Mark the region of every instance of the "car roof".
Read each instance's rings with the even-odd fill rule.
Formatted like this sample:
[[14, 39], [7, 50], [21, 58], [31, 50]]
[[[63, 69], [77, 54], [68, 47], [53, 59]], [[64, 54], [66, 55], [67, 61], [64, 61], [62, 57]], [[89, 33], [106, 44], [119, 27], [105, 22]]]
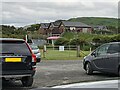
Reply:
[[16, 41], [25, 41], [23, 39], [11, 38], [0, 38], [0, 40], [5, 40]]
[[111, 43], [107, 43], [110, 44], [120, 44], [120, 42], [109, 42]]

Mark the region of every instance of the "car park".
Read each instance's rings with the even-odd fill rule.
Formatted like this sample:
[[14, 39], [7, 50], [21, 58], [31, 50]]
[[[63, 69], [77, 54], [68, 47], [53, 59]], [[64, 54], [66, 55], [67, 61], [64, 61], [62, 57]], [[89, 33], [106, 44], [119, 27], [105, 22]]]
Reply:
[[112, 43], [107, 43], [102, 45], [96, 49], [91, 53], [87, 56], [85, 57], [84, 58], [83, 63], [83, 67], [88, 75], [93, 74], [93, 71], [98, 71], [108, 73], [112, 73], [120, 76], [120, 42], [110, 42]]
[[33, 76], [35, 75], [36, 69], [36, 57], [33, 53], [30, 47], [25, 41], [21, 39], [5, 38], [0, 38], [0, 47], [2, 47], [2, 51], [0, 55], [2, 69], [2, 73], [1, 78], [6, 81], [7, 80], [21, 80], [21, 81], [24, 87], [25, 86], [32, 86], [33, 82]]
[[37, 45], [33, 44], [30, 44], [30, 46], [32, 50], [32, 51], [36, 56], [37, 62], [40, 62], [41, 60], [41, 55], [40, 50]]

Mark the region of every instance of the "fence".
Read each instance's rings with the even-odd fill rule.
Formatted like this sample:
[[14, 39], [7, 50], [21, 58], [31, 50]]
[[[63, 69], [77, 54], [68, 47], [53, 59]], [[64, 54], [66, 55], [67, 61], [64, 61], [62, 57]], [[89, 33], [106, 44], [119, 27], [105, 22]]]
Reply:
[[66, 45], [68, 46], [44, 46], [44, 48], [40, 50], [43, 51], [41, 53], [42, 59], [53, 60], [78, 60], [82, 59], [82, 58], [90, 53], [90, 51], [83, 51], [77, 48], [79, 47], [75, 46], [71, 45], [73, 46], [70, 45]]

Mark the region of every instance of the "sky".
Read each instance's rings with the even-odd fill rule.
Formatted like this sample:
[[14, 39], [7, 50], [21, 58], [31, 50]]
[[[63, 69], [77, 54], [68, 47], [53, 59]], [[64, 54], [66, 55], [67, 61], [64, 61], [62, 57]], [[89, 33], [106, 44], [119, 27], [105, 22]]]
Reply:
[[0, 24], [11, 25], [13, 25], [17, 27], [25, 26], [27, 25], [39, 23], [46, 23], [51, 22], [62, 19], [66, 20], [71, 18], [82, 17], [100, 17], [117, 18], [118, 16], [118, 0], [82, 0], [18, 0], [1, 0], [0, 7], [0, 11], [2, 12], [0, 15], [1, 19], [0, 17]]

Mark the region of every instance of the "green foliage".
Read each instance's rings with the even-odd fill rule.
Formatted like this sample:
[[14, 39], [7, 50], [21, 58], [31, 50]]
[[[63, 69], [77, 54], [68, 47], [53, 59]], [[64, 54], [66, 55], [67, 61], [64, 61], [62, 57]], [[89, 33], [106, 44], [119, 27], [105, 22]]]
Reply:
[[[100, 30], [95, 30], [91, 32], [94, 34], [116, 34], [117, 31], [113, 29], [110, 31], [111, 30], [106, 31], [102, 30], [104, 31]], [[115, 31], [112, 31], [113, 30]]]
[[87, 42], [91, 42], [94, 37], [99, 36], [101, 35], [92, 34], [86, 33], [80, 33], [76, 34], [72, 32], [66, 32], [61, 36], [68, 39], [69, 41], [75, 38], [79, 38], [86, 41]]
[[81, 22], [85, 23], [89, 25], [100, 25], [111, 26], [116, 27], [118, 24], [118, 19], [116, 18], [110, 18], [96, 17], [80, 17], [76, 18], [72, 18], [67, 21], [76, 21], [74, 22], [78, 21], [76, 22]]
[[60, 39], [56, 40], [55, 45], [65, 45], [69, 44], [69, 40], [68, 40], [65, 38], [58, 38]]
[[41, 24], [34, 24], [32, 25], [25, 30], [29, 31], [37, 31], [39, 29], [40, 25]]
[[95, 43], [95, 47], [105, 43], [114, 42], [120, 42], [120, 34], [113, 36], [104, 36], [96, 37], [92, 39], [92, 42]]
[[[92, 49], [94, 49], [104, 43], [107, 43], [116, 41], [120, 42], [120, 34], [116, 35], [117, 34], [109, 35], [95, 34], [82, 33], [78, 33], [78, 34], [66, 32], [66, 33], [63, 34], [63, 37], [66, 38], [67, 38], [67, 41], [68, 39], [70, 45], [80, 45], [81, 49], [84, 50], [89, 50], [91, 46]], [[62, 40], [58, 42], [64, 42]]]
[[31, 31], [29, 34], [30, 38], [37, 39], [46, 39], [47, 37], [47, 36], [39, 34], [38, 31]]
[[28, 34], [28, 30], [30, 33], [30, 37], [36, 39], [40, 38], [44, 39], [48, 38], [47, 37], [39, 34], [37, 30], [38, 30], [40, 25], [38, 24], [32, 24], [34, 25], [30, 25], [32, 26], [30, 27], [26, 30], [22, 27], [16, 28], [13, 26], [1, 25], [2, 31], [2, 37], [5, 38], [23, 38], [21, 39], [25, 38], [25, 35]]
[[70, 32], [66, 32], [61, 36], [68, 39], [69, 39], [69, 40], [74, 38], [75, 34], [76, 33]]
[[120, 34], [117, 35], [112, 37], [110, 39], [111, 42], [120, 42]]
[[12, 38], [24, 38], [25, 34], [26, 36], [26, 31], [22, 29], [24, 28], [21, 27], [17, 29], [13, 26], [10, 26], [2, 25], [2, 37], [5, 38], [9, 38], [7, 37]]
[[79, 45], [83, 46], [84, 43], [85, 45], [86, 41], [85, 40], [78, 38], [74, 38], [76, 39], [72, 39], [70, 43], [70, 45]]
[[87, 44], [88, 45], [84, 45], [82, 48], [82, 50], [87, 51], [89, 51], [91, 46]]

